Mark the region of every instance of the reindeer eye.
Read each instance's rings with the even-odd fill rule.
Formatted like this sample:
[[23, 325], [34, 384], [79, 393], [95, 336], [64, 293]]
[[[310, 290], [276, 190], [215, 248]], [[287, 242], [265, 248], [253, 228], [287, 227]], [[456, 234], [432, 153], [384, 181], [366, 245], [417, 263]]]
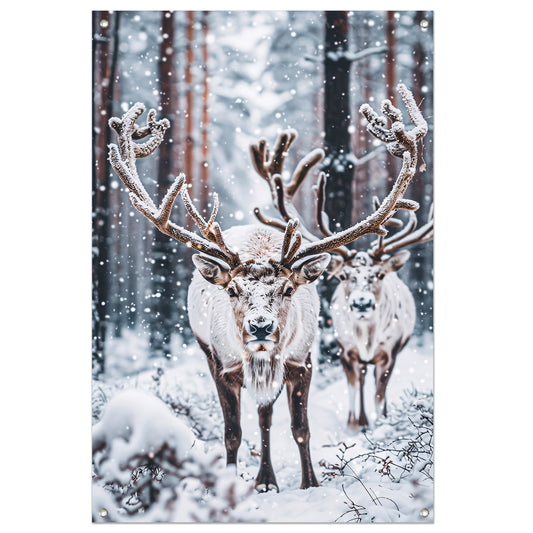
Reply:
[[283, 295], [284, 296], [291, 296], [294, 291], [294, 288], [292, 287], [288, 287], [285, 291]]
[[381, 272], [376, 275], [377, 279], [381, 280], [384, 279], [385, 275], [385, 273]]
[[231, 297], [235, 297], [237, 296], [237, 292], [231, 287], [230, 286], [227, 290], [229, 296]]

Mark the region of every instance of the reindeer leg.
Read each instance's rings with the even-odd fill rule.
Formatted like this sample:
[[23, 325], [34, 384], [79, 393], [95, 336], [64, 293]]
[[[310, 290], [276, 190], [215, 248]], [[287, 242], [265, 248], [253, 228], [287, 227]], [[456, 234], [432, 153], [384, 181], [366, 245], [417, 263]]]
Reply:
[[357, 362], [355, 365], [356, 373], [359, 378], [360, 409], [359, 419], [358, 423], [361, 428], [365, 428], [369, 426], [364, 406], [364, 386], [367, 369], [367, 364], [362, 362]]
[[375, 364], [375, 369], [374, 373], [376, 386], [375, 401], [376, 412], [377, 416], [387, 416], [386, 394], [386, 390], [393, 368], [394, 368], [395, 358], [386, 353], [380, 353], [381, 357], [379, 357]]
[[210, 370], [215, 382], [223, 414], [225, 427], [225, 443], [227, 460], [227, 464], [236, 464], [238, 450], [241, 442], [242, 434], [240, 423], [240, 393], [243, 381], [242, 372], [239, 370], [228, 373], [221, 373], [221, 369], [215, 357], [208, 355], [208, 361]]
[[350, 431], [357, 431], [358, 425], [355, 413], [355, 407], [357, 387], [358, 381], [354, 366], [355, 362], [350, 356], [350, 351], [347, 352], [342, 346], [341, 349], [340, 359], [347, 379], [348, 387], [348, 417], [347, 426]]
[[255, 487], [258, 492], [266, 492], [270, 490], [274, 490], [279, 491], [271, 461], [270, 452], [270, 432], [272, 417], [273, 403], [269, 403], [271, 404], [258, 406], [259, 421], [261, 432], [261, 464], [255, 483]]
[[287, 365], [285, 376], [290, 414], [291, 414], [291, 427], [293, 435], [299, 449], [302, 471], [302, 479], [300, 488], [305, 489], [314, 486], [319, 486], [313, 470], [310, 454], [309, 440], [310, 436], [307, 412], [308, 396], [312, 372], [311, 369], [311, 358], [309, 353], [306, 362], [306, 366], [302, 367], [294, 367]]
[[[353, 350], [345, 350], [343, 349], [341, 353], [341, 362], [347, 378], [349, 399], [349, 408], [347, 425], [348, 431], [357, 432], [369, 425], [364, 408], [364, 385], [366, 373], [366, 363], [362, 363], [357, 352]], [[359, 390], [359, 398], [360, 414], [358, 418], [356, 415], [356, 398]]]

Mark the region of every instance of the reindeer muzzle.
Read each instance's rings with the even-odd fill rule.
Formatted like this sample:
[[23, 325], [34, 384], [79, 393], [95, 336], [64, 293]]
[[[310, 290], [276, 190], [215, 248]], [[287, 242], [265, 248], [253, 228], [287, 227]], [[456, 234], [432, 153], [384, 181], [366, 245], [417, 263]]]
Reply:
[[365, 314], [375, 309], [374, 301], [372, 299], [368, 299], [358, 298], [360, 299], [355, 299], [350, 302], [350, 310], [358, 313]]

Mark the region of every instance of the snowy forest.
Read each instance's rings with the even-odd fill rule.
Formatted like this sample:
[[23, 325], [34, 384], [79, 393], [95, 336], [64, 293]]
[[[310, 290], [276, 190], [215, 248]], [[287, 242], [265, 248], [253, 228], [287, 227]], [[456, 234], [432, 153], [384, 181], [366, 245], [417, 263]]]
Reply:
[[[415, 213], [420, 230], [433, 223], [433, 12], [421, 11], [92, 11], [92, 151], [92, 387], [93, 487], [92, 514], [94, 522], [433, 522], [433, 242], [430, 237], [409, 245], [410, 257], [396, 273], [414, 299], [413, 331], [387, 378], [387, 417], [374, 410], [374, 366], [369, 364], [365, 386], [360, 388], [369, 420], [358, 432], [347, 426], [351, 398], [334, 323], [332, 300], [343, 278], [325, 271], [315, 283], [321, 303], [311, 355], [313, 366], [308, 409], [311, 458], [319, 485], [300, 490], [300, 455], [293, 436], [285, 391], [275, 402], [271, 432], [271, 453], [279, 490], [255, 491], [254, 480], [261, 463], [262, 442], [255, 399], [244, 389], [241, 400], [242, 440], [235, 469], [226, 465], [223, 412], [208, 362], [192, 331], [186, 298], [195, 268], [191, 249], [161, 232], [131, 204], [127, 190], [109, 159], [109, 145], [118, 141], [108, 119], [121, 118], [137, 101], [170, 123], [155, 153], [137, 161], [138, 177], [157, 206], [180, 173], [185, 174], [190, 197], [198, 213], [207, 218], [218, 202], [217, 220], [223, 231], [235, 225], [257, 224], [256, 207], [266, 217], [281, 219], [269, 188], [257, 170], [249, 148], [263, 138], [271, 148], [282, 131], [298, 132], [285, 161], [284, 179], [312, 149], [323, 149], [325, 157], [302, 182], [293, 201], [304, 227], [319, 235], [316, 218], [318, 172], [324, 172], [323, 212], [333, 233], [339, 232], [367, 218], [390, 191], [403, 168], [401, 160], [367, 130], [368, 118], [359, 111], [367, 103], [381, 115], [381, 102], [387, 99], [401, 111], [407, 129], [413, 128], [411, 111], [397, 88], [401, 83], [409, 90], [428, 127], [418, 146], [418, 165], [403, 197], [419, 204]], [[398, 210], [388, 228], [391, 235], [408, 232], [414, 213]], [[198, 233], [181, 200], [177, 200], [170, 218], [177, 224]], [[371, 250], [381, 242], [374, 233], [347, 245], [348, 252]]]

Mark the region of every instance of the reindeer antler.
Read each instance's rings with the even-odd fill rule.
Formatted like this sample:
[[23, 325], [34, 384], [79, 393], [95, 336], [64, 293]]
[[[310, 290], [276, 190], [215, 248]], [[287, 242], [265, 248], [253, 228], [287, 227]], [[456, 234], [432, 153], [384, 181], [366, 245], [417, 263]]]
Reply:
[[[272, 226], [278, 229], [285, 230], [290, 219], [302, 219], [292, 201], [294, 196], [313, 167], [322, 161], [324, 157], [324, 150], [316, 149], [310, 152], [300, 160], [287, 183], [283, 180], [282, 175], [285, 158], [291, 145], [298, 135], [295, 130], [286, 130], [279, 135], [271, 157], [266, 142], [263, 138], [256, 144], [250, 146], [252, 160], [255, 170], [268, 184], [272, 197], [273, 204], [285, 223], [265, 217], [257, 206], [254, 210], [254, 214], [263, 224]], [[301, 226], [303, 237], [309, 240], [316, 238], [305, 227]]]
[[[281, 133], [277, 140], [272, 157], [270, 157], [266, 141], [262, 139], [256, 144], [250, 146], [255, 171], [268, 183], [270, 189], [274, 206], [285, 222], [265, 217], [259, 208], [254, 208], [254, 213], [261, 223], [285, 231], [289, 230], [289, 224], [302, 219], [292, 201], [294, 196], [312, 169], [324, 159], [324, 151], [320, 149], [312, 150], [301, 159], [294, 170], [288, 183], [284, 182], [281, 175], [285, 158], [291, 145], [298, 135], [294, 130], [288, 130]], [[317, 224], [323, 235], [328, 236], [332, 234], [326, 221], [327, 215], [323, 212], [325, 179], [325, 175], [322, 171], [319, 175], [318, 184], [314, 186], [317, 196], [317, 206], [316, 210]], [[289, 235], [301, 236], [297, 242], [301, 245], [301, 237], [311, 241], [317, 241], [319, 238], [299, 223], [301, 231], [294, 233], [295, 225]], [[352, 253], [345, 246], [331, 251], [347, 258]], [[293, 257], [297, 250], [293, 248]], [[285, 261], [288, 259], [283, 255]]]
[[[327, 180], [325, 172], [320, 172], [318, 177], [317, 184], [313, 187], [316, 197], [316, 209], [315, 211], [317, 226], [324, 237], [329, 237], [333, 235], [332, 229], [330, 229], [328, 216], [324, 209], [325, 199], [325, 191]], [[340, 246], [330, 251], [342, 257], [345, 262], [348, 261], [355, 256], [357, 250], [351, 250], [345, 246]]]
[[[218, 198], [215, 193], [213, 211], [208, 221], [204, 220], [195, 208], [184, 186], [186, 182], [185, 175], [181, 173], [169, 188], [158, 208], [154, 203], [140, 180], [136, 167], [136, 159], [145, 157], [154, 152], [161, 143], [170, 124], [167, 119], [155, 120], [155, 110], [151, 109], [148, 114], [146, 127], [139, 128], [135, 123], [145, 110], [143, 103], [136, 103], [120, 118], [114, 117], [109, 120], [109, 124], [117, 134], [119, 145], [109, 144], [109, 161], [124, 184], [130, 190], [130, 199], [135, 208], [147, 218], [162, 232], [194, 249], [223, 261], [232, 267], [237, 266], [240, 261], [237, 253], [230, 249], [223, 240], [221, 230], [215, 219], [218, 208]], [[175, 200], [180, 191], [187, 211], [199, 228], [203, 238], [170, 221], [170, 215]], [[151, 139], [142, 144], [138, 144], [133, 141], [142, 139], [151, 134]]]
[[427, 134], [428, 128], [427, 123], [424, 119], [416, 103], [412, 94], [404, 84], [400, 84], [396, 87], [406, 106], [407, 110], [412, 122], [415, 127], [411, 131], [406, 131], [401, 111], [397, 108], [387, 99], [382, 102], [382, 113], [391, 120], [391, 127], [387, 129], [385, 117], [379, 115], [366, 103], [360, 106], [360, 112], [364, 115], [368, 122], [367, 131], [386, 144], [387, 150], [393, 155], [402, 158], [405, 152], [409, 152], [411, 156], [411, 165], [415, 164], [415, 168], [411, 170], [414, 173], [416, 169], [417, 157], [417, 141]]
[[[398, 89], [406, 106], [409, 115], [414, 126], [410, 131], [406, 131], [403, 122], [401, 111], [393, 105], [388, 99], [382, 103], [382, 113], [391, 120], [391, 127], [386, 129], [386, 120], [384, 116], [380, 116], [367, 104], [363, 104], [360, 109], [368, 122], [367, 131], [386, 144], [387, 150], [394, 156], [404, 158], [405, 154], [409, 153], [410, 163], [405, 172], [412, 174], [416, 172], [417, 156], [417, 143], [427, 132], [427, 124], [422, 115], [411, 94], [404, 84], [399, 84]], [[433, 238], [433, 207], [431, 206], [427, 223], [416, 232], [414, 232], [418, 222], [415, 214], [411, 211], [408, 223], [404, 229], [386, 240], [382, 234], [373, 244], [368, 252], [374, 259], [379, 260], [382, 256], [412, 244], [426, 242]], [[374, 205], [379, 204], [378, 198], [374, 197]]]
[[[419, 110], [410, 91], [402, 84], [397, 88], [405, 103], [414, 126], [413, 130], [407, 131], [404, 125], [401, 112], [391, 104], [389, 100], [384, 100], [382, 108], [383, 112], [392, 121], [391, 129], [385, 129], [385, 119], [379, 116], [365, 103], [360, 110], [369, 122], [368, 131], [387, 144], [389, 151], [402, 158], [402, 166], [390, 193], [385, 198], [366, 219], [343, 231], [329, 235], [322, 239], [302, 245], [292, 259], [293, 263], [309, 255], [335, 250], [352, 242], [367, 234], [374, 233], [381, 236], [388, 235], [385, 227], [391, 220], [394, 214], [401, 209], [412, 211], [418, 209], [418, 203], [402, 198], [416, 170], [417, 160], [417, 141], [427, 133], [427, 124]], [[324, 228], [329, 230], [323, 223]]]
[[[295, 232], [295, 217], [299, 216], [292, 202], [293, 196], [311, 169], [323, 159], [325, 153], [320, 149], [314, 150], [302, 159], [293, 173], [289, 183], [285, 184], [281, 176], [284, 160], [288, 149], [296, 137], [296, 133], [290, 130], [279, 135], [272, 157], [269, 157], [266, 141], [262, 139], [258, 144], [251, 146], [252, 160], [256, 171], [269, 185], [274, 205], [284, 221], [283, 222], [265, 217], [257, 207], [254, 212], [256, 216], [261, 222], [285, 231], [282, 259], [288, 266], [307, 256], [324, 252], [339, 254], [346, 262], [355, 256], [355, 251], [350, 250], [345, 246], [367, 234], [388, 235], [385, 226], [397, 226], [401, 223], [392, 216], [400, 209], [414, 211], [418, 209], [418, 203], [402, 198], [416, 170], [417, 160], [417, 141], [427, 133], [427, 124], [419, 110], [410, 91], [401, 83], [398, 90], [406, 106], [415, 128], [408, 131], [405, 127], [401, 111], [392, 105], [388, 99], [383, 102], [382, 111], [391, 120], [391, 127], [387, 129], [385, 117], [380, 117], [365, 103], [359, 111], [368, 119], [367, 130], [385, 143], [390, 153], [402, 158], [402, 167], [391, 191], [387, 197], [375, 207], [375, 211], [364, 220], [345, 230], [335, 233], [331, 231], [324, 208], [326, 177], [322, 171], [314, 188], [316, 196], [316, 223], [324, 238], [320, 239], [302, 226], [300, 232]], [[301, 245], [301, 236], [305, 237], [309, 242]], [[293, 234], [296, 241], [291, 241]]]
[[379, 261], [383, 257], [402, 248], [413, 245], [431, 241], [433, 238], [433, 205], [431, 205], [430, 210], [426, 224], [422, 226], [415, 232], [418, 222], [415, 212], [409, 212], [409, 220], [406, 226], [388, 239], [381, 237], [373, 243], [371, 247], [368, 251], [369, 255], [375, 260]]

